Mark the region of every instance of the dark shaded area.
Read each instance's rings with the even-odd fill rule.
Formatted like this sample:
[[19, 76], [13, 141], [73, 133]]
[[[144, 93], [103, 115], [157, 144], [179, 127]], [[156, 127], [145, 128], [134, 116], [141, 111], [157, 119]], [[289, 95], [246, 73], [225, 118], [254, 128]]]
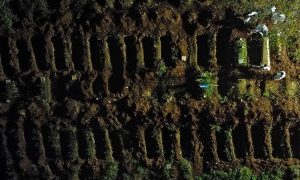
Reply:
[[111, 92], [114, 93], [118, 93], [122, 91], [125, 83], [124, 76], [123, 78], [124, 70], [124, 60], [122, 56], [122, 53], [120, 44], [118, 40], [118, 39], [111, 37], [109, 38], [108, 39], [108, 43], [109, 47], [110, 57], [112, 69], [112, 74], [109, 80], [109, 87]]
[[125, 37], [126, 51], [126, 59], [127, 61], [126, 70], [129, 76], [133, 76], [137, 69], [137, 56], [136, 45], [136, 41], [134, 37], [135, 36], [127, 36], [129, 37]]
[[78, 147], [78, 151], [79, 157], [83, 159], [87, 159], [89, 158], [86, 153], [86, 149], [88, 148], [87, 145], [88, 144], [87, 141], [85, 137], [86, 137], [85, 134], [87, 133], [85, 128], [84, 127], [80, 127], [77, 132]]
[[218, 155], [220, 160], [226, 161], [230, 161], [228, 152], [229, 153], [228, 149], [226, 145], [226, 138], [224, 130], [220, 130], [222, 131], [216, 132], [217, 146], [218, 148], [217, 149]]
[[15, 72], [15, 68], [12, 67], [11, 62], [12, 60], [10, 54], [10, 49], [9, 47], [7, 38], [1, 37], [0, 40], [0, 47], [1, 61], [3, 69], [5, 73], [8, 77], [11, 77]]
[[273, 157], [278, 158], [284, 158], [284, 153], [285, 149], [284, 144], [285, 144], [284, 139], [284, 135], [283, 137], [284, 132], [282, 126], [282, 124], [276, 123], [275, 125], [274, 123], [271, 133], [272, 141], [272, 145], [273, 151], [272, 153]]
[[296, 158], [300, 158], [300, 131], [299, 126], [300, 124], [299, 123], [294, 126], [295, 127], [290, 128], [290, 142], [293, 154], [293, 157]]
[[92, 179], [99, 178], [95, 173], [94, 169], [95, 169], [92, 165], [87, 162], [81, 166], [80, 173], [79, 175], [80, 179]]
[[191, 35], [193, 35], [194, 34], [196, 29], [197, 29], [197, 21], [191, 20], [190, 15], [191, 17], [191, 13], [189, 12], [185, 12], [182, 16], [183, 23], [183, 27], [186, 32]]
[[254, 157], [258, 159], [262, 159], [266, 157], [266, 153], [264, 139], [265, 141], [264, 127], [264, 123], [261, 121], [254, 124], [251, 129], [252, 138], [254, 149]]
[[235, 64], [234, 59], [235, 61], [233, 47], [231, 46], [230, 39], [232, 31], [231, 29], [227, 28], [222, 28], [224, 29], [220, 29], [217, 35], [217, 64], [221, 67], [220, 72], [218, 86], [219, 93], [223, 96], [227, 95], [229, 90], [232, 86], [232, 83], [229, 82], [233, 80], [230, 76], [229, 78], [229, 73], [234, 65]]
[[[11, 156], [8, 151], [7, 144], [7, 138], [5, 134], [5, 126], [4, 124], [0, 124], [0, 175], [1, 179], [14, 179], [12, 178], [17, 176], [16, 175], [14, 168], [13, 160], [11, 157]], [[0, 116], [0, 121], [4, 120], [3, 119], [2, 120]]]
[[18, 132], [18, 128], [16, 124], [12, 123], [8, 123], [6, 126], [6, 131], [7, 143], [8, 149], [12, 157], [15, 162], [19, 162], [20, 161], [22, 156], [21, 151], [23, 150], [20, 150], [19, 145]]
[[248, 44], [248, 49], [249, 61], [251, 65], [260, 65], [262, 54], [262, 41], [260, 36], [256, 34], [257, 35], [253, 34], [255, 35], [252, 35], [250, 40]]
[[233, 141], [235, 152], [236, 158], [241, 159], [245, 158], [247, 154], [248, 145], [247, 144], [247, 133], [246, 124], [241, 122], [240, 122], [233, 131]]
[[28, 158], [34, 162], [37, 163], [39, 159], [40, 152], [39, 145], [40, 147], [39, 136], [39, 131], [37, 126], [30, 120], [26, 120], [24, 124], [24, 135], [26, 143], [26, 150]]
[[155, 132], [154, 128], [147, 128], [145, 132], [146, 149], [147, 151], [147, 157], [152, 159], [157, 158], [158, 158], [159, 155], [158, 150], [159, 150], [158, 143], [155, 138], [156, 135]]
[[232, 29], [228, 28], [223, 28], [219, 30], [217, 36], [217, 61], [218, 65], [222, 66], [223, 69], [231, 67], [235, 63], [234, 60], [235, 60], [233, 57], [234, 52], [231, 46], [230, 39], [232, 31]]
[[181, 1], [182, 0], [168, 0], [168, 3], [172, 4], [173, 6], [178, 7], [182, 4]]
[[173, 54], [172, 49], [172, 39], [170, 35], [168, 34], [166, 35], [161, 37], [161, 39], [162, 59], [163, 59], [166, 66], [167, 67], [174, 67], [175, 65], [174, 59], [172, 58]]
[[100, 127], [98, 121], [94, 120], [93, 119], [92, 124], [93, 132], [95, 141], [96, 149], [96, 157], [99, 159], [105, 159], [106, 156], [105, 155], [107, 151], [105, 143], [105, 136], [104, 132]]
[[0, 163], [1, 161], [0, 166], [0, 173], [1, 177], [5, 177], [5, 168], [7, 167], [5, 167], [7, 156], [5, 146], [6, 148], [6, 142], [5, 144], [6, 139], [4, 129], [3, 130], [1, 126], [0, 129]]
[[[138, 130], [136, 123], [134, 121], [130, 121], [129, 123], [125, 125], [123, 129], [124, 129], [122, 133], [123, 133], [123, 139], [124, 145], [123, 143], [124, 148], [128, 153], [132, 153], [132, 156], [135, 158], [137, 158], [138, 154], [138, 145], [137, 128]], [[128, 157], [125, 159], [129, 159]]]
[[104, 91], [105, 93], [104, 83], [103, 78], [102, 80], [101, 73], [96, 79], [93, 84], [93, 90], [95, 94], [96, 95], [97, 95], [100, 100], [102, 99], [104, 94], [105, 94]]
[[39, 70], [44, 71], [51, 69], [49, 64], [46, 60], [46, 49], [45, 45], [46, 43], [44, 37], [41, 35], [36, 35], [31, 38], [33, 39], [31, 39], [34, 52], [37, 65]]
[[18, 40], [16, 44], [17, 44], [18, 52], [19, 66], [21, 71], [24, 72], [29, 71], [31, 67], [31, 65], [30, 61], [31, 55], [27, 45], [27, 43], [25, 39], [22, 39]]
[[144, 37], [142, 41], [143, 46], [144, 56], [145, 67], [148, 68], [153, 68], [154, 66], [154, 42], [152, 38], [148, 37]]
[[163, 139], [163, 143], [164, 155], [165, 159], [169, 160], [173, 159], [175, 155], [175, 150], [174, 152], [175, 147], [174, 142], [175, 142], [174, 135], [175, 135], [174, 131], [172, 131], [167, 128], [163, 128], [162, 131]]
[[199, 127], [199, 131], [200, 137], [199, 139], [201, 143], [202, 141], [203, 150], [201, 155], [203, 156], [203, 162], [207, 162], [203, 164], [203, 170], [205, 171], [209, 171], [211, 168], [209, 164], [211, 161], [212, 163], [214, 158], [212, 150], [213, 144], [210, 133], [211, 133], [211, 128], [210, 123], [213, 123], [210, 121], [212, 120], [207, 117], [208, 115], [208, 111], [206, 110], [204, 111], [202, 111], [198, 116], [199, 120], [200, 118]]
[[193, 148], [191, 140], [192, 142], [192, 135], [191, 130], [189, 126], [184, 126], [180, 128], [180, 139], [182, 151], [182, 154], [184, 158], [189, 160], [190, 159], [193, 157]]
[[93, 70], [100, 71], [103, 69], [104, 65], [104, 56], [101, 49], [102, 48], [102, 44], [101, 40], [98, 40], [96, 35], [92, 35], [90, 39], [90, 45], [91, 59], [93, 67]]
[[202, 67], [207, 68], [209, 67], [209, 35], [207, 34], [202, 34], [197, 37], [197, 59], [198, 65]]
[[57, 69], [60, 70], [66, 70], [67, 68], [65, 60], [65, 51], [62, 37], [59, 35], [55, 35], [57, 36], [52, 37], [52, 41], [54, 48], [55, 64]]
[[202, 26], [207, 27], [209, 23], [213, 17], [213, 12], [212, 14], [211, 10], [204, 10], [200, 12], [198, 16], [198, 21]]
[[63, 101], [64, 99], [68, 94], [68, 88], [66, 86], [68, 83], [68, 79], [65, 77], [61, 77], [57, 79], [56, 79], [52, 82], [53, 84], [53, 88], [52, 92], [54, 96], [57, 101]]
[[120, 133], [119, 133], [115, 131], [109, 133], [110, 137], [110, 138], [113, 151], [113, 155], [114, 159], [120, 162], [122, 162], [124, 158], [123, 155], [123, 147], [121, 139]]
[[82, 35], [77, 31], [76, 30], [72, 36], [72, 59], [74, 64], [75, 70], [79, 70], [81, 71], [85, 70], [84, 67], [84, 48], [82, 39]]

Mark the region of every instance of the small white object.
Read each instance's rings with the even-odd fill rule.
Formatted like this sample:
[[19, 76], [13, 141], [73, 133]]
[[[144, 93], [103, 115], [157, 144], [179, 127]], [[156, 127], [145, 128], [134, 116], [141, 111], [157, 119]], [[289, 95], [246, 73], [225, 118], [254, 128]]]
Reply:
[[250, 32], [254, 33], [258, 33], [262, 35], [263, 36], [267, 35], [269, 30], [268, 31], [268, 27], [264, 24], [258, 24], [256, 28]]
[[280, 80], [286, 77], [286, 72], [284, 71], [279, 71], [278, 73], [277, 71], [276, 77], [275, 75], [274, 80]]
[[39, 78], [41, 79], [41, 82], [45, 82], [46, 80], [46, 78], [44, 77]]
[[245, 19], [244, 22], [245, 24], [249, 22], [251, 19], [251, 17], [249, 17]]
[[271, 67], [269, 66], [265, 66], [261, 69], [263, 70], [270, 71], [271, 69]]
[[246, 20], [245, 18], [244, 23], [247, 23], [251, 20], [252, 16], [258, 15], [258, 12], [254, 11], [248, 14]]
[[274, 5], [271, 9], [271, 12], [274, 13], [275, 13], [276, 9], [276, 7]]
[[279, 22], [284, 22], [284, 21], [286, 17], [285, 15], [277, 12], [276, 12], [272, 14], [272, 18], [274, 22], [274, 24], [277, 24]]
[[77, 76], [76, 75], [72, 75], [71, 78], [73, 81], [77, 80]]
[[271, 70], [271, 66], [266, 65], [260, 66], [255, 65], [251, 65], [251, 67], [256, 69], [266, 71], [270, 71]]
[[182, 61], [186, 61], [187, 59], [187, 57], [186, 56], [182, 56], [181, 60], [182, 58]]
[[254, 11], [248, 14], [249, 17], [256, 15], [258, 15], [258, 12]]

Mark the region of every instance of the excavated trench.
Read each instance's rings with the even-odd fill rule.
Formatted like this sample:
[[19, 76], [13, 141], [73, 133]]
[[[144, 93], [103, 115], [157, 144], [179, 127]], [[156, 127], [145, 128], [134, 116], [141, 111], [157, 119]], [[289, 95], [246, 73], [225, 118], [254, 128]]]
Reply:
[[[297, 65], [282, 57], [280, 63], [275, 64], [272, 73], [279, 69], [288, 67], [289, 78], [284, 80], [282, 91], [275, 93], [276, 99], [272, 99], [262, 96], [267, 89], [272, 89], [266, 84], [273, 80], [265, 79], [271, 75], [238, 67], [235, 43], [237, 38], [245, 38], [246, 31], [227, 23], [222, 24], [222, 13], [218, 16], [199, 5], [187, 10], [180, 6], [182, 1], [157, 2], [148, 7], [144, 3], [132, 5], [144, 8], [121, 11], [117, 14], [107, 7], [107, 1], [93, 4], [99, 8], [94, 19], [84, 22], [70, 20], [66, 17], [57, 19], [55, 23], [46, 21], [43, 27], [32, 24], [39, 32], [25, 31], [15, 36], [2, 34], [0, 38], [0, 72], [1, 80], [0, 129], [0, 175], [6, 178], [19, 177], [40, 178], [45, 177], [60, 178], [102, 178], [112, 170], [112, 164], [116, 162], [118, 179], [122, 179], [125, 173], [135, 178], [136, 169], [142, 168], [155, 172], [146, 175], [151, 178], [162, 178], [160, 172], [170, 168], [171, 176], [182, 176], [180, 161], [186, 158], [193, 170], [193, 176], [200, 175], [211, 170], [248, 165], [259, 171], [273, 167], [284, 167], [288, 165], [300, 163], [299, 125], [299, 87], [292, 95], [285, 91], [291, 82], [296, 82]], [[194, 79], [207, 70], [217, 76], [213, 97], [203, 98]], [[250, 65], [261, 65], [261, 42], [255, 37], [247, 36]], [[60, 13], [68, 11], [68, 3], [64, 4], [50, 1], [50, 7], [54, 9], [58, 8]], [[186, 19], [190, 12], [200, 15], [192, 22]], [[123, 7], [123, 1], [115, 1], [117, 7]], [[232, 71], [240, 71], [242, 75], [231, 75]], [[52, 20], [61, 14], [54, 14]], [[281, 84], [275, 84], [279, 90]]]

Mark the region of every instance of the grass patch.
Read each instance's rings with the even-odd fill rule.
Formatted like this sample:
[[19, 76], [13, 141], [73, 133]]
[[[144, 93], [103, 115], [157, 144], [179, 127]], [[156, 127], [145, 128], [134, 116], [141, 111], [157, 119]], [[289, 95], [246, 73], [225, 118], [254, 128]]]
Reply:
[[204, 72], [204, 73], [197, 77], [196, 81], [198, 84], [198, 86], [201, 90], [201, 92], [204, 98], [209, 98], [213, 96], [215, 89], [216, 79], [215, 77], [212, 73], [208, 72]]
[[255, 174], [250, 168], [246, 167], [242, 167], [240, 168], [234, 169], [227, 171], [213, 171], [209, 173], [202, 175], [204, 176], [197, 177], [194, 179], [201, 180], [211, 180], [215, 179], [222, 180], [271, 180], [269, 179], [275, 180], [279, 180], [283, 179], [285, 173], [284, 170], [280, 169], [275, 170], [273, 171], [269, 171], [263, 172], [259, 174]]
[[286, 179], [296, 180], [300, 179], [300, 165], [295, 165], [288, 167], [288, 168], [286, 172]]
[[238, 50], [237, 51], [238, 58], [237, 61], [238, 59], [238, 64], [244, 66], [246, 66], [248, 62], [247, 61], [248, 56], [247, 45], [247, 40], [243, 38], [241, 38], [236, 42], [236, 46]]
[[179, 165], [182, 172], [182, 178], [186, 180], [192, 180], [193, 178], [193, 170], [191, 165], [189, 161], [185, 159], [181, 159], [179, 162]]
[[11, 10], [9, 6], [9, 0], [1, 0], [0, 3], [0, 22], [2, 25], [2, 26], [7, 32], [12, 33], [13, 31], [13, 22], [15, 18], [15, 17]]
[[117, 178], [119, 170], [118, 166], [118, 162], [116, 161], [112, 161], [108, 162], [107, 166], [106, 166], [103, 178], [105, 180], [113, 180]]

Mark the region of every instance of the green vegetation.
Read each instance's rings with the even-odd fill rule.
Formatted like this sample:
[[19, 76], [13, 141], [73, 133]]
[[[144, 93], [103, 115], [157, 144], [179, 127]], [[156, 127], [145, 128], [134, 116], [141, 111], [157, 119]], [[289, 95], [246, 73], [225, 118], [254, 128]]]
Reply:
[[32, 1], [34, 12], [43, 17], [49, 15], [50, 11], [49, 10], [48, 4], [46, 0], [34, 0]]
[[224, 151], [226, 158], [230, 161], [234, 160], [236, 158], [235, 156], [234, 149], [229, 148], [231, 147], [233, 143], [232, 140], [233, 140], [232, 133], [233, 135], [232, 130], [232, 128], [229, 128], [224, 131], [225, 136], [226, 144], [223, 151]]
[[108, 162], [107, 166], [106, 166], [103, 179], [106, 180], [113, 180], [117, 178], [119, 169], [118, 166], [118, 162], [116, 161], [112, 161]]
[[269, 41], [269, 37], [263, 37], [262, 39], [263, 47], [262, 52], [262, 56], [260, 65], [266, 65], [270, 66], [271, 65], [270, 62], [270, 52]]
[[79, 180], [79, 176], [78, 176], [80, 169], [80, 165], [76, 163], [72, 164], [68, 164], [66, 170], [66, 177], [65, 177], [66, 179]]
[[107, 8], [112, 8], [110, 9], [114, 8], [114, 6], [115, 0], [106, 0], [106, 3], [105, 4]]
[[210, 173], [204, 174], [203, 176], [195, 178], [198, 180], [211, 180], [215, 179], [222, 180], [271, 180], [269, 179], [275, 180], [279, 180], [283, 179], [284, 175], [284, 171], [281, 169], [276, 170], [272, 171], [263, 172], [257, 175], [256, 174], [252, 172], [252, 170], [247, 167], [240, 167], [242, 168], [233, 169], [226, 172], [224, 171], [213, 171]]
[[76, 127], [68, 127], [65, 131], [66, 144], [63, 146], [65, 146], [66, 158], [69, 160], [77, 160], [79, 158], [78, 153], [78, 146], [76, 132]]
[[266, 81], [266, 83], [265, 87], [263, 91], [263, 96], [268, 98], [272, 100], [275, 100], [278, 93], [280, 93], [279, 89], [278, 88], [278, 84], [276, 82], [272, 81]]
[[284, 175], [284, 171], [279, 169], [279, 170], [267, 172], [263, 172], [256, 178], [259, 180], [282, 180]]
[[199, 76], [197, 77], [196, 82], [198, 83], [199, 89], [200, 87], [204, 98], [208, 98], [212, 97], [215, 89], [216, 83], [215, 77], [212, 73], [208, 72], [204, 72]]
[[53, 123], [50, 122], [47, 127], [46, 131], [48, 132], [46, 137], [52, 152], [54, 157], [60, 157], [61, 155], [60, 139], [60, 135], [58, 129], [58, 125], [56, 125], [54, 121]]
[[299, 165], [296, 165], [292, 166], [288, 167], [288, 168], [286, 172], [286, 179], [297, 180], [300, 178], [300, 167]]
[[160, 78], [161, 76], [162, 78], [163, 74], [164, 76], [167, 71], [167, 67], [166, 67], [164, 62], [160, 60], [161, 61], [158, 61], [156, 73]]
[[192, 180], [193, 178], [193, 170], [191, 165], [189, 161], [183, 158], [184, 159], [179, 160], [179, 165], [182, 172], [182, 176], [183, 176], [182, 178], [186, 180]]
[[170, 175], [173, 162], [169, 161], [166, 161], [162, 168], [162, 178], [164, 179], [168, 179], [166, 180], [171, 179]]
[[41, 95], [42, 100], [43, 100], [48, 103], [50, 103], [52, 101], [51, 92], [51, 82], [49, 78], [50, 77], [41, 77], [40, 79], [41, 83], [40, 87]]
[[127, 8], [129, 8], [133, 5], [134, 1], [135, 0], [122, 0], [124, 1], [120, 1], [122, 7]]
[[86, 145], [86, 151], [85, 153], [87, 157], [88, 158], [92, 159], [96, 157], [96, 147], [94, 137], [92, 132], [91, 129], [87, 129], [84, 134], [84, 138], [86, 142], [85, 141]]
[[216, 132], [220, 132], [221, 130], [222, 129], [220, 124], [218, 123], [216, 124], [210, 124], [210, 128], [211, 130]]
[[247, 47], [247, 40], [243, 38], [241, 38], [236, 42], [236, 46], [238, 50], [238, 63], [239, 65], [243, 65], [243, 66], [247, 65], [248, 62], [247, 61], [248, 56]]
[[0, 3], [0, 23], [4, 29], [5, 30], [10, 33], [14, 32], [13, 31], [13, 22], [15, 17], [12, 12], [9, 6], [9, 0], [1, 0]]

